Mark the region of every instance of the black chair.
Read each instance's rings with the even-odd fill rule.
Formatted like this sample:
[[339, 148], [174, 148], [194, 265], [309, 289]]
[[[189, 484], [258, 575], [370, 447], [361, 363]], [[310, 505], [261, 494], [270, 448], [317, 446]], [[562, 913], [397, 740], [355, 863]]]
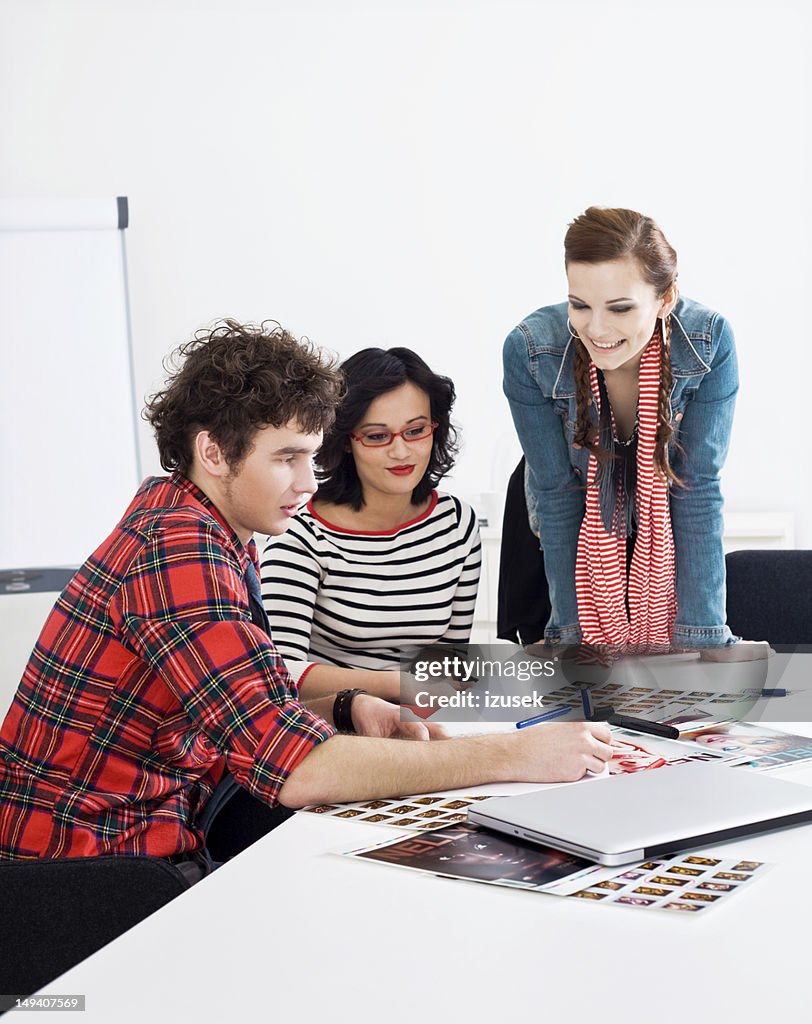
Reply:
[[732, 631], [746, 639], [767, 641], [774, 647], [812, 645], [812, 550], [737, 550], [726, 555], [727, 584], [727, 620]]
[[3, 924], [0, 942], [0, 994], [24, 996], [37, 991], [189, 888], [189, 884], [177, 869], [162, 858], [135, 856], [105, 856], [101, 857], [7, 862], [0, 863], [0, 904]]
[[531, 644], [543, 639], [544, 631], [551, 612], [551, 607], [543, 557], [538, 538], [533, 534], [529, 526], [524, 484], [525, 472], [525, 460], [523, 456], [512, 474], [507, 485], [501, 544], [497, 604], [497, 637], [524, 645]]

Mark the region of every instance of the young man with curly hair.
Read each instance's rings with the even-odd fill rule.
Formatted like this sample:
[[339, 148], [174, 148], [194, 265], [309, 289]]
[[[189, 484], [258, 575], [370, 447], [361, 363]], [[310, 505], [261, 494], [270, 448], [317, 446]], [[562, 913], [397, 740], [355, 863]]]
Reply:
[[[205, 838], [216, 815], [239, 789], [268, 807], [402, 795], [510, 779], [540, 782], [575, 779], [611, 757], [608, 728], [588, 723], [556, 724], [498, 735], [437, 742], [442, 730], [418, 723], [401, 723], [397, 707], [371, 695], [349, 691], [303, 703], [270, 637], [259, 589], [253, 533], [280, 534], [316, 488], [311, 463], [341, 397], [341, 378], [319, 351], [276, 326], [243, 326], [227, 320], [179, 349], [180, 363], [165, 387], [146, 404], [167, 476], [146, 479], [116, 527], [71, 579], [46, 621], [0, 733], [0, 860], [144, 854], [170, 859], [192, 881], [212, 869]], [[436, 738], [430, 743], [396, 741]]]

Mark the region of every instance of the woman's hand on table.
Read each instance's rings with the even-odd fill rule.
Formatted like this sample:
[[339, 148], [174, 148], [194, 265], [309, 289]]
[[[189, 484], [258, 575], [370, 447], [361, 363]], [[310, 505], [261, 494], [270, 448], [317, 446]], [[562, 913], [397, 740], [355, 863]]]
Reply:
[[399, 706], [369, 694], [357, 694], [352, 703], [351, 714], [357, 734], [367, 736], [381, 738], [395, 738], [419, 740], [446, 739], [450, 736], [442, 725], [422, 722], [401, 720], [401, 714]]

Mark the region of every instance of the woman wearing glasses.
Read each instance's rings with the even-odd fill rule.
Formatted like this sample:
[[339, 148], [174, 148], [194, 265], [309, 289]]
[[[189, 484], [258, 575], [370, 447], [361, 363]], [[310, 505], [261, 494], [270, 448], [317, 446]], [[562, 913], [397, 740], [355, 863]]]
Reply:
[[399, 697], [399, 664], [402, 649], [440, 641], [465, 644], [469, 639], [480, 571], [481, 549], [475, 513], [467, 504], [434, 488], [452, 466], [458, 445], [449, 417], [455, 396], [452, 380], [434, 373], [420, 357], [407, 348], [367, 349], [355, 354], [342, 365], [348, 392], [316, 458], [320, 486], [314, 498], [295, 516], [287, 534], [269, 539], [261, 564], [263, 597], [276, 643], [305, 699], [357, 687], [393, 701]]

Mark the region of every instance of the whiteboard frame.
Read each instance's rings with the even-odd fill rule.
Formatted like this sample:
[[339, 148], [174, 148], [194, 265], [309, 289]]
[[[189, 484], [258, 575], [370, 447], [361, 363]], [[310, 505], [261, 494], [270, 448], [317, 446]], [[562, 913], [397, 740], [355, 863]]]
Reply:
[[[71, 231], [114, 229], [118, 230], [123, 283], [123, 310], [131, 426], [136, 484], [143, 478], [142, 455], [139, 431], [139, 407], [135, 386], [135, 366], [126, 241], [126, 230], [129, 225], [129, 202], [125, 195], [113, 199], [45, 197], [23, 198], [0, 197], [0, 232]], [[77, 564], [67, 565], [18, 566], [0, 565], [0, 596], [27, 593], [61, 591], [76, 570]]]

